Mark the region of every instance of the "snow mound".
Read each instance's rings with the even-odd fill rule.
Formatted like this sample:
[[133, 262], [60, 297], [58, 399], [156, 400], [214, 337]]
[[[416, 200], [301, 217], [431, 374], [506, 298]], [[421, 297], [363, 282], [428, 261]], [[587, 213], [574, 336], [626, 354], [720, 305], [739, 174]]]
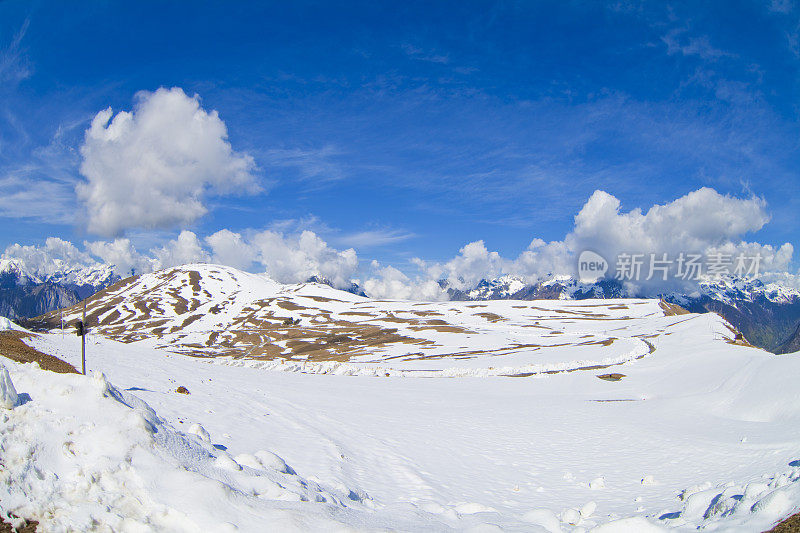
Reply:
[[[177, 431], [146, 403], [126, 390], [120, 390], [99, 373], [90, 378], [45, 372], [32, 365], [16, 365], [12, 367], [16, 383], [30, 393], [31, 400], [0, 416], [0, 447], [3, 451], [3, 468], [0, 475], [0, 513], [36, 518], [44, 531], [88, 531], [102, 524], [104, 530], [121, 531], [157, 530], [166, 531], [261, 530], [266, 522], [281, 531], [338, 530], [363, 524], [365, 519], [354, 519], [362, 504], [348, 496], [354, 491], [327, 489], [295, 473], [276, 455], [258, 451], [242, 466], [219, 446], [215, 446], [205, 430]], [[0, 398], [5, 408], [19, 404], [8, 370], [0, 365]]]

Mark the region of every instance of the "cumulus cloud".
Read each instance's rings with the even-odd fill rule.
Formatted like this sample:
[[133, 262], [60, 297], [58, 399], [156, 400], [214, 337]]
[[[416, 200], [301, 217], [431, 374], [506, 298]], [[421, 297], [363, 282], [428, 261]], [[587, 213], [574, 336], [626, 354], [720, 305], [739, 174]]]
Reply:
[[644, 214], [639, 208], [626, 213], [621, 212], [619, 199], [603, 191], [596, 191], [589, 199], [575, 218], [575, 229], [567, 236], [566, 242], [573, 251], [595, 248], [613, 256], [621, 252], [701, 252], [713, 246], [718, 246], [761, 229], [769, 220], [764, 200], [757, 198], [741, 199], [720, 194], [711, 188], [702, 188], [664, 205], [655, 205]]
[[92, 121], [80, 150], [82, 158], [80, 172], [87, 180], [77, 185], [78, 198], [86, 204], [89, 232], [113, 238], [131, 228], [167, 228], [190, 223], [206, 213], [205, 197], [212, 194], [224, 194], [257, 189], [254, 175], [255, 163], [249, 155], [234, 151], [228, 141], [226, 126], [215, 111], [204, 111], [197, 95], [189, 97], [180, 88], [162, 89], [152, 92], [141, 92], [132, 112], [122, 111], [114, 115], [111, 108], [99, 112]]
[[269, 230], [255, 234], [251, 241], [257, 255], [257, 261], [274, 280], [287, 283], [305, 281], [310, 277], [316, 275], [325, 277], [338, 287], [348, 286], [358, 267], [357, 253], [352, 248], [341, 251], [332, 248], [314, 232], [307, 230], [298, 235], [288, 236]]
[[[418, 258], [412, 259], [414, 274], [373, 261], [361, 286], [369, 295], [378, 298], [437, 300], [447, 298], [438, 281], [447, 280], [449, 288], [470, 289], [482, 279], [511, 275], [530, 283], [560, 275], [577, 275], [577, 258], [583, 250], [591, 250], [603, 256], [611, 265], [610, 276], [615, 274], [614, 267], [618, 254], [666, 254], [673, 259], [680, 253], [761, 256], [760, 272], [762, 279], [800, 287], [798, 275], [789, 273], [794, 249], [789, 243], [777, 246], [755, 242], [748, 237], [762, 228], [769, 220], [765, 202], [757, 197], [739, 198], [720, 194], [712, 189], [703, 188], [662, 205], [654, 205], [645, 211], [638, 209], [623, 212], [620, 200], [603, 191], [595, 191], [575, 217], [573, 229], [562, 240], [547, 242], [535, 238], [517, 257], [504, 257], [480, 240], [466, 244], [452, 259], [442, 262], [428, 262]], [[176, 238], [140, 254], [127, 238], [110, 241], [85, 242], [83, 250], [64, 240], [50, 237], [42, 247], [11, 245], [2, 256], [20, 259], [36, 272], [66, 264], [82, 265], [98, 260], [116, 265], [118, 274], [125, 276], [133, 269], [138, 273], [186, 263], [210, 261], [252, 271], [264, 272], [277, 281], [285, 283], [305, 282], [310, 276], [323, 276], [339, 288], [347, 288], [359, 272], [359, 258], [352, 248], [341, 250], [331, 246], [315, 232], [308, 230], [283, 231], [276, 227], [270, 230], [238, 233], [224, 229], [203, 238], [190, 231], [182, 231]], [[638, 285], [643, 293], [654, 295], [661, 291], [690, 289], [690, 282], [664, 282], [657, 279]]]
[[[577, 276], [577, 259], [582, 250], [591, 250], [603, 256], [611, 264], [610, 276], [616, 274], [613, 269], [620, 254], [644, 254], [649, 260], [650, 254], [665, 255], [674, 260], [680, 253], [708, 255], [718, 253], [761, 257], [760, 272], [783, 272], [789, 268], [794, 248], [788, 243], [777, 247], [744, 240], [747, 235], [758, 231], [770, 220], [764, 200], [756, 197], [738, 198], [721, 194], [711, 188], [701, 188], [666, 204], [653, 206], [644, 212], [640, 209], [623, 212], [619, 199], [604, 191], [595, 191], [574, 218], [574, 227], [562, 241], [547, 242], [534, 238], [528, 248], [515, 258], [507, 258], [487, 249], [483, 241], [475, 241], [464, 246], [454, 258], [442, 263], [427, 263], [418, 259], [416, 264], [429, 279], [446, 279], [449, 286], [460, 289], [472, 288], [480, 279], [509, 275], [521, 278], [529, 283], [556, 275]], [[690, 283], [675, 280], [674, 276], [666, 283], [655, 278], [648, 284], [640, 284], [638, 288], [654, 294], [660, 290], [681, 290]], [[677, 267], [674, 263], [671, 268], [673, 273]]]
[[204, 250], [202, 245], [196, 234], [188, 230], [180, 231], [179, 236], [174, 240], [170, 241], [163, 247], [153, 250], [157, 263], [160, 268], [165, 268], [187, 264], [208, 262], [211, 256]]
[[72, 243], [56, 237], [48, 237], [43, 246], [38, 246], [14, 244], [7, 247], [4, 252], [2, 257], [6, 259], [16, 259], [22, 262], [29, 271], [41, 276], [46, 276], [65, 268], [86, 266], [96, 262], [89, 254], [80, 250]]
[[432, 279], [417, 278], [413, 280], [399, 270], [391, 266], [381, 267], [377, 262], [373, 262], [374, 276], [365, 280], [363, 288], [370, 297], [381, 299], [414, 299], [434, 301], [447, 299], [447, 295], [436, 281]]
[[84, 244], [87, 250], [93, 255], [99, 257], [105, 264], [115, 265], [115, 272], [122, 277], [126, 277], [132, 273], [140, 274], [150, 272], [157, 269], [158, 265], [157, 261], [153, 258], [146, 257], [138, 252], [129, 239], [125, 238], [120, 238], [113, 241], [105, 241], [85, 242]]
[[449, 281], [451, 286], [461, 289], [471, 288], [482, 279], [500, 276], [507, 270], [510, 262], [500, 256], [498, 252], [490, 252], [486, 247], [484, 241], [480, 240], [467, 244], [459, 250], [459, 254], [446, 263], [438, 263], [428, 264], [418, 259], [415, 261], [417, 265], [422, 267], [429, 277], [436, 280], [445, 279]]
[[223, 229], [205, 238], [205, 241], [211, 249], [212, 256], [211, 260], [213, 263], [226, 265], [243, 270], [249, 270], [257, 256], [257, 252], [254, 246], [243, 240], [242, 235], [226, 229]]

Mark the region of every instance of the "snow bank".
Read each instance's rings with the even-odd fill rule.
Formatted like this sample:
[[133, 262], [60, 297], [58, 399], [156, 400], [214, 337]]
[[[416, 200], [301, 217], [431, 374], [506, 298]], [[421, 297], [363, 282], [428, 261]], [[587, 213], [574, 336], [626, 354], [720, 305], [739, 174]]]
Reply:
[[[141, 399], [110, 384], [103, 374], [87, 377], [44, 372], [34, 365], [14, 365], [12, 373], [18, 386], [32, 398], [13, 410], [0, 413], [0, 447], [3, 451], [3, 468], [0, 473], [0, 513], [35, 518], [46, 531], [86, 531], [101, 528], [114, 531], [194, 531], [263, 530], [265, 524], [280, 531], [362, 529], [365, 523], [381, 528], [381, 521], [361, 516], [365, 508], [350, 488], [328, 489], [295, 473], [283, 460], [270, 452], [260, 451], [238, 463], [200, 427], [184, 433], [171, 426]], [[0, 367], [0, 389], [7, 404], [17, 404], [16, 394], [7, 369]]]

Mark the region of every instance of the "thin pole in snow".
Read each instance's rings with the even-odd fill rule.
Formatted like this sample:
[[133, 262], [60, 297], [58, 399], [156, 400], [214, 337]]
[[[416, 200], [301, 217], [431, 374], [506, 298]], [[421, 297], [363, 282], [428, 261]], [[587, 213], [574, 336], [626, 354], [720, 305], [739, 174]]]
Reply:
[[83, 325], [84, 323], [83, 335], [81, 336], [82, 344], [82, 375], [86, 375], [85, 347], [86, 327], [86, 304], [84, 300], [83, 315]]
[[63, 314], [63, 310], [60, 310], [60, 324], [61, 326], [62, 340], [64, 336], [64, 327]]

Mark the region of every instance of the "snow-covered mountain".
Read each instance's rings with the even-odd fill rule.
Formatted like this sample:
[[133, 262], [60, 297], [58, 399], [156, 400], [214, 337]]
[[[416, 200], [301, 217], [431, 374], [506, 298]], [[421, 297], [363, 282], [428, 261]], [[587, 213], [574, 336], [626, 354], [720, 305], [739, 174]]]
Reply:
[[[280, 284], [263, 275], [252, 274], [219, 265], [193, 264], [128, 278], [88, 298], [85, 317], [89, 328], [107, 338], [128, 343], [146, 341], [164, 350], [203, 357], [222, 356], [262, 361], [270, 365], [301, 365], [308, 371], [329, 371], [375, 375], [432, 372], [451, 375], [510, 375], [560, 371], [586, 366], [603, 367], [642, 357], [651, 350], [650, 344], [638, 337], [637, 319], [666, 313], [657, 300], [638, 301], [618, 300], [585, 306], [574, 302], [572, 311], [552, 311], [553, 302], [522, 305], [517, 302], [494, 302], [490, 305], [467, 302], [418, 302], [373, 300], [317, 283]], [[547, 322], [561, 318], [567, 313], [575, 316], [578, 329], [553, 329]], [[60, 326], [60, 313], [54, 311], [37, 319], [37, 326], [52, 329]], [[63, 310], [63, 318], [70, 327], [83, 317], [83, 304]], [[480, 355], [493, 354], [491, 367], [476, 363]], [[580, 321], [603, 320], [589, 332]]]
[[42, 282], [39, 278], [29, 271], [21, 261], [10, 259], [0, 259], [0, 288], [7, 288], [32, 285], [38, 284]]
[[16, 319], [30, 318], [63, 307], [68, 307], [121, 279], [114, 272], [114, 266], [97, 263], [86, 266], [69, 266], [58, 263], [49, 266], [48, 270], [32, 271], [17, 259], [0, 259], [0, 316]]
[[80, 299], [84, 299], [92, 294], [109, 286], [121, 279], [115, 272], [114, 266], [100, 263], [96, 263], [91, 265], [80, 267], [64, 267], [53, 272], [44, 277], [44, 281], [65, 287], [74, 289], [77, 293]]

